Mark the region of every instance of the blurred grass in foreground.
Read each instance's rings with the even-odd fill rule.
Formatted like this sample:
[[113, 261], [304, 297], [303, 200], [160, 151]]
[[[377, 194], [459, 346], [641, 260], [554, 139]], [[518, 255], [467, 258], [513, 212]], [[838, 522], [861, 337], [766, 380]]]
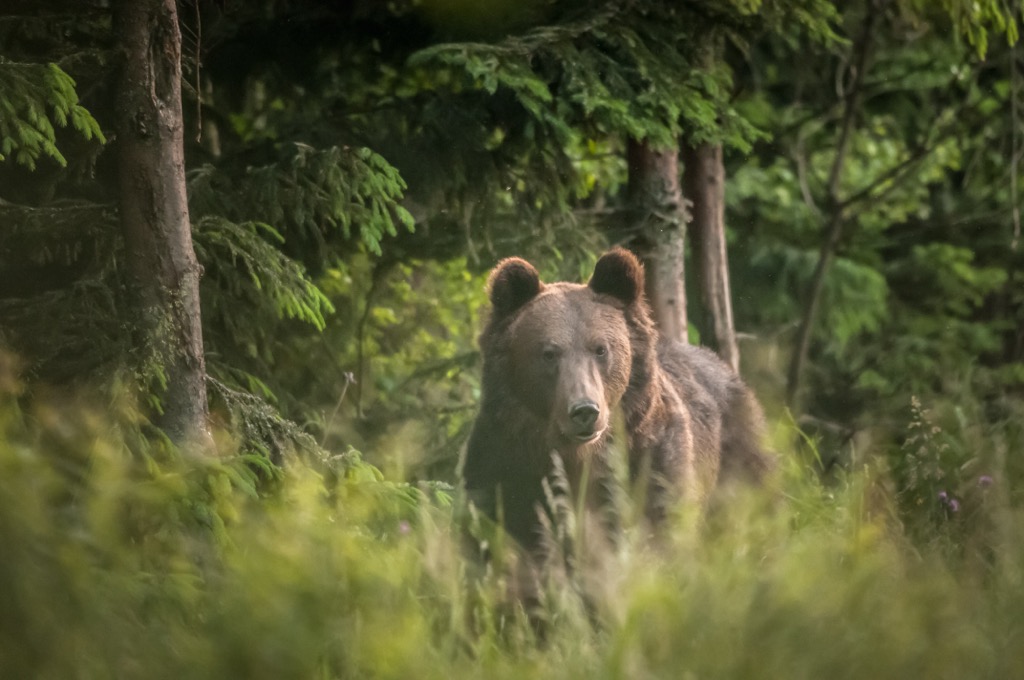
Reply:
[[869, 467], [826, 488], [794, 461], [785, 474], [786, 501], [769, 510], [763, 499], [742, 497], [712, 518], [699, 541], [677, 531], [663, 547], [652, 547], [629, 525], [592, 594], [597, 626], [591, 623], [575, 590], [556, 582], [547, 601], [548, 636], [538, 644], [524, 618], [502, 606], [500, 576], [473, 580], [459, 549], [448, 495], [385, 481], [369, 465], [297, 465], [272, 474], [241, 456], [201, 460], [171, 453], [152, 441], [141, 455], [127, 413], [108, 405], [103, 416], [72, 401], [37, 399], [26, 409], [10, 377], [0, 384], [0, 673], [1, 678], [586, 678], [1024, 678], [1024, 518], [1007, 493], [994, 493], [951, 533], [935, 524], [933, 541], [910, 540], [884, 474]]

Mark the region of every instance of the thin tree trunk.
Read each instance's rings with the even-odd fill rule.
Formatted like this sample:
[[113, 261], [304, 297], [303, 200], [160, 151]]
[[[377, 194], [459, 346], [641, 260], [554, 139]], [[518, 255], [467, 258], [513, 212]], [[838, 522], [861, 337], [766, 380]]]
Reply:
[[804, 302], [804, 308], [788, 372], [786, 401], [792, 410], [799, 411], [798, 398], [803, 369], [808, 356], [811, 338], [817, 319], [826, 278], [842, 238], [845, 222], [843, 206], [839, 193], [855, 119], [859, 109], [864, 79], [868, 65], [873, 32], [880, 12], [882, 2], [873, 2], [867, 10], [857, 44], [851, 82], [845, 95], [845, 102], [835, 157], [829, 174], [825, 210], [826, 217], [824, 235], [817, 263]]
[[1010, 169], [1011, 181], [1010, 192], [1012, 232], [1009, 247], [1011, 255], [1007, 267], [1007, 280], [1000, 298], [1001, 314], [1002, 318], [1019, 318], [1016, 330], [1010, 333], [1005, 344], [1004, 355], [1007, 361], [1020, 361], [1024, 356], [1024, 316], [1015, 308], [1014, 291], [1019, 290], [1017, 256], [1021, 240], [1021, 215], [1019, 197], [1019, 165], [1022, 151], [1019, 129], [1019, 114], [1021, 91], [1021, 75], [1018, 68], [1018, 47], [1014, 44], [1010, 49], [1011, 90], [1010, 94], [1011, 108], [1010, 116], [1011, 124], [1011, 165]]
[[805, 304], [788, 373], [786, 402], [792, 410], [799, 411], [797, 400], [804, 365], [808, 356], [811, 336], [818, 314], [826, 276], [835, 257], [836, 251], [841, 240], [843, 224], [842, 213], [836, 210], [831, 216], [825, 230], [826, 237], [819, 251], [819, 255], [805, 299]]
[[686, 342], [688, 333], [684, 277], [684, 241], [687, 216], [679, 181], [678, 149], [656, 150], [645, 141], [630, 140], [627, 149], [628, 171], [628, 193], [630, 205], [636, 216], [636, 221], [633, 227], [634, 238], [632, 244], [644, 262], [646, 274], [645, 289], [657, 325], [662, 336]]
[[695, 279], [699, 284], [700, 316], [705, 333], [701, 339], [714, 348], [723, 359], [738, 373], [740, 360], [733, 319], [724, 218], [725, 179], [722, 145], [705, 143], [694, 147], [683, 145], [683, 180], [684, 194], [691, 204], [692, 220], [690, 227], [690, 238], [694, 256], [692, 262], [697, 269]]
[[201, 273], [192, 244], [184, 174], [183, 126], [180, 86], [181, 78], [181, 42], [175, 0], [117, 0], [114, 6], [114, 29], [121, 46], [123, 62], [118, 87], [117, 143], [119, 152], [120, 212], [126, 251], [126, 267], [133, 293], [144, 374], [155, 384], [162, 384], [161, 411], [155, 419], [175, 443], [206, 442], [207, 404], [204, 357], [200, 318], [199, 283]]

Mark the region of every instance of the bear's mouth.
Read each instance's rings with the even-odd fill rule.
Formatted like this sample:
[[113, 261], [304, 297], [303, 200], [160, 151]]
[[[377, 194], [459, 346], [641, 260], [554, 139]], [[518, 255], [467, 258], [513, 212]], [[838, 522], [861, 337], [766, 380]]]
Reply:
[[601, 429], [588, 433], [579, 433], [574, 435], [575, 440], [580, 443], [590, 443], [596, 440], [604, 433], [605, 429]]

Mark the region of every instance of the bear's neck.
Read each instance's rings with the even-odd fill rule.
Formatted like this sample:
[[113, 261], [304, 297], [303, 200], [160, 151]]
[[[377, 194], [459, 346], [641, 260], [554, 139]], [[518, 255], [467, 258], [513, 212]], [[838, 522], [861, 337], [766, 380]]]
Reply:
[[623, 397], [622, 406], [627, 428], [630, 435], [630, 449], [641, 443], [633, 440], [639, 432], [656, 437], [660, 428], [653, 426], [659, 423], [665, 424], [673, 419], [668, 404], [675, 389], [668, 375], [659, 363], [655, 342], [641, 344], [641, 351], [635, 354], [630, 376], [629, 387]]

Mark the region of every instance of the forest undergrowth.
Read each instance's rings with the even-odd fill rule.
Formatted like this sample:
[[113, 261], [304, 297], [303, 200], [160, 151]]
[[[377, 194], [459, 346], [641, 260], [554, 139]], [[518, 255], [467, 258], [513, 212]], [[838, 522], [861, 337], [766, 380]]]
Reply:
[[991, 427], [969, 445], [982, 462], [956, 477], [960, 486], [937, 489], [952, 446], [937, 417], [919, 406], [907, 428], [913, 471], [889, 469], [879, 458], [824, 482], [816, 470], [813, 442], [794, 447], [796, 431], [782, 424], [775, 428], [776, 447], [786, 451], [779, 497], [738, 494], [709, 517], [697, 534], [679, 527], [655, 544], [648, 539], [624, 497], [621, 539], [596, 578], [554, 577], [542, 593], [542, 628], [508, 601], [502, 569], [470, 562], [458, 524], [460, 502], [456, 489], [391, 481], [352, 452], [332, 460], [295, 460], [277, 468], [248, 455], [225, 431], [217, 434], [221, 457], [191, 457], [150, 436], [127, 404], [23, 393], [9, 370], [0, 377], [0, 674], [5, 678], [630, 678], [1024, 678], [1024, 516], [1010, 489], [1005, 458], [1022, 450], [1019, 427]]

